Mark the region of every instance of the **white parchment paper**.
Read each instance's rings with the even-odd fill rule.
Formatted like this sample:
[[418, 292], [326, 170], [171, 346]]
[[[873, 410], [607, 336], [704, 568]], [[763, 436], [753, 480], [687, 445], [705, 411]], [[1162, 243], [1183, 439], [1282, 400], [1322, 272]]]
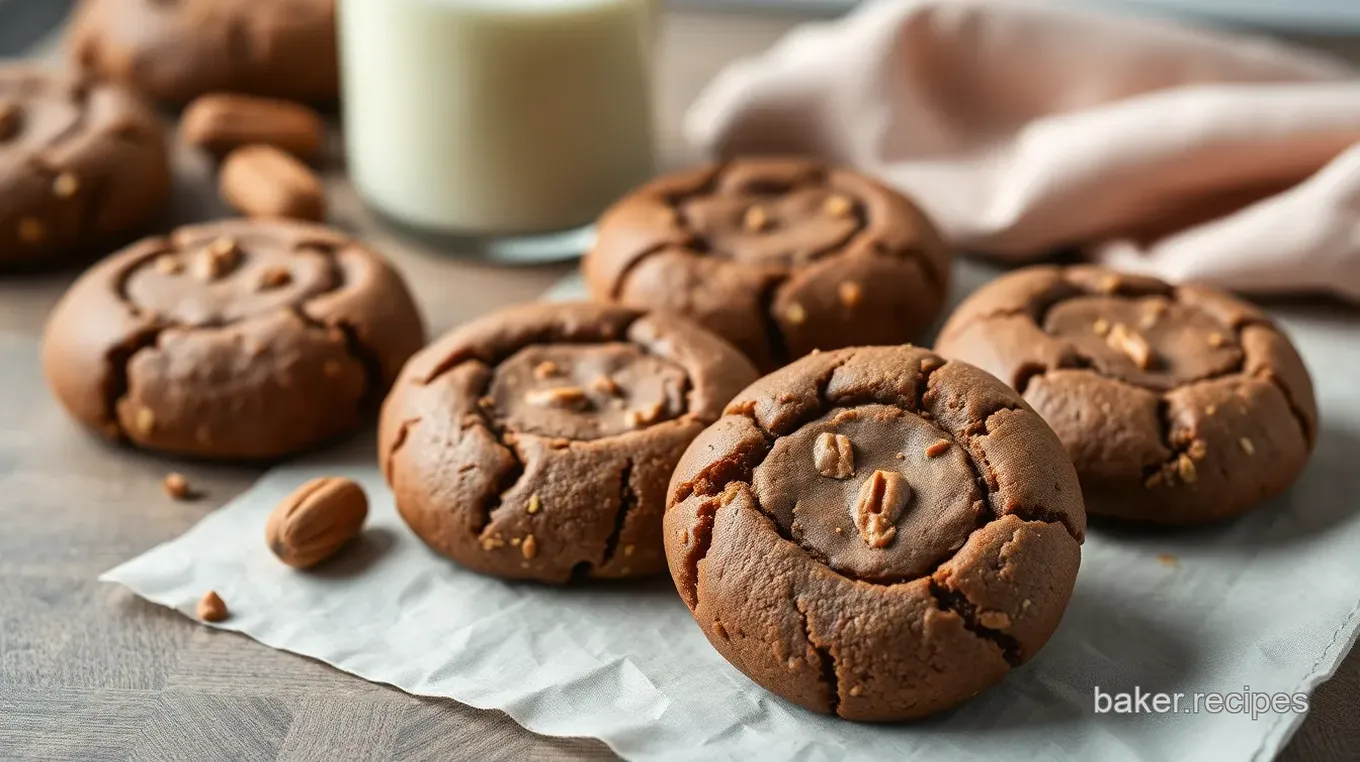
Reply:
[[[366, 441], [271, 471], [255, 487], [180, 537], [114, 569], [101, 577], [189, 615], [205, 590], [216, 589], [233, 613], [222, 625], [270, 646], [312, 657], [356, 675], [421, 695], [448, 697], [477, 707], [502, 709], [527, 728], [543, 734], [599, 737], [624, 758], [639, 760], [846, 759], [1265, 760], [1276, 754], [1303, 716], [1298, 714], [1098, 714], [1093, 711], [1094, 688], [1109, 692], [1306, 692], [1332, 674], [1360, 631], [1360, 346], [1360, 316], [1333, 308], [1295, 307], [1275, 312], [1299, 344], [1317, 383], [1322, 410], [1320, 445], [1308, 469], [1289, 494], [1239, 521], [1221, 527], [1174, 533], [1093, 526], [1088, 534], [1076, 593], [1059, 631], [1042, 652], [998, 686], [951, 712], [924, 722], [883, 726], [861, 725], [815, 715], [764, 692], [712, 651], [668, 581], [565, 589], [507, 583], [468, 572], [430, 552], [400, 521]], [[264, 518], [279, 499], [305, 480], [326, 473], [362, 481], [371, 499], [370, 522], [357, 547], [308, 573], [295, 572], [274, 559], [263, 542]], [[960, 265], [956, 297], [989, 275], [988, 269]]]

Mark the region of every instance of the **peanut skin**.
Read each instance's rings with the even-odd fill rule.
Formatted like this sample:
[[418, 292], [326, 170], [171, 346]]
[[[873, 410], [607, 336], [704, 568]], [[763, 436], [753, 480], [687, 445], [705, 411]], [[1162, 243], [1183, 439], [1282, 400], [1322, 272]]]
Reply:
[[235, 150], [224, 160], [219, 180], [221, 197], [230, 206], [249, 217], [288, 218], [311, 221], [322, 221], [326, 214], [326, 197], [319, 178], [308, 168], [291, 155], [269, 145], [249, 145]]

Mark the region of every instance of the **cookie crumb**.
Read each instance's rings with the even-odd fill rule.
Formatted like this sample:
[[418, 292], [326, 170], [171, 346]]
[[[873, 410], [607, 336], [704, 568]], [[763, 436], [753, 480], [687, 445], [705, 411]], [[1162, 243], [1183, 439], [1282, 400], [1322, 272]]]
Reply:
[[1241, 437], [1239, 440], [1239, 445], [1243, 452], [1249, 456], [1254, 455], [1256, 450], [1254, 444], [1250, 438], [1246, 437]]
[[224, 621], [228, 616], [228, 610], [222, 598], [214, 591], [208, 591], [200, 600], [197, 605], [197, 617], [202, 621], [212, 623]]
[[534, 535], [530, 534], [524, 538], [521, 547], [521, 551], [525, 560], [532, 560], [537, 554], [537, 543]]
[[1003, 630], [1007, 628], [1011, 625], [1011, 619], [1006, 613], [998, 611], [984, 611], [978, 617], [978, 621], [984, 628], [996, 630]]
[[537, 493], [530, 495], [526, 510], [527, 514], [532, 515], [538, 513], [541, 509], [541, 500], [538, 494]]
[[925, 455], [929, 458], [935, 458], [945, 453], [951, 446], [951, 441], [944, 439], [940, 439], [926, 448]]
[[760, 232], [766, 230], [770, 224], [770, 220], [768, 215], [764, 208], [758, 205], [753, 205], [747, 209], [743, 218], [743, 224], [747, 231], [754, 232]]
[[183, 270], [183, 264], [179, 257], [171, 254], [165, 254], [156, 258], [154, 262], [154, 267], [157, 272], [167, 275], [180, 274]]
[[815, 439], [813, 450], [814, 467], [823, 476], [835, 479], [846, 479], [854, 475], [854, 455], [851, 440], [843, 434], [834, 434], [830, 432], [824, 432]]
[[193, 495], [189, 482], [185, 476], [177, 472], [171, 472], [164, 477], [162, 483], [163, 488], [170, 497], [176, 500], [185, 500], [190, 499]]
[[1197, 477], [1197, 471], [1193, 461], [1187, 454], [1183, 454], [1178, 458], [1177, 465], [1177, 472], [1181, 479], [1187, 484], [1193, 483]]
[[36, 218], [24, 217], [19, 220], [18, 225], [18, 234], [21, 241], [25, 243], [34, 244], [40, 243], [46, 239], [46, 229], [42, 222]]
[[270, 267], [262, 272], [258, 284], [259, 290], [270, 290], [282, 287], [287, 285], [291, 282], [292, 278], [291, 272], [286, 268], [282, 267]]
[[604, 394], [612, 396], [617, 396], [621, 393], [621, 389], [617, 383], [608, 375], [600, 375], [591, 382], [591, 387], [598, 392]]
[[1223, 347], [1227, 342], [1226, 338], [1220, 333], [1215, 332], [1210, 334], [1208, 337], [1208, 343], [1210, 347], [1215, 348]]
[[823, 211], [827, 214], [834, 217], [843, 217], [847, 216], [852, 212], [854, 205], [852, 201], [845, 196], [838, 194], [832, 194], [826, 198], [823, 204]]
[[862, 298], [862, 288], [857, 282], [847, 281], [841, 283], [838, 288], [838, 293], [840, 300], [845, 307], [849, 308], [853, 308], [861, 302]]
[[1099, 318], [1093, 322], [1093, 330], [1096, 335], [1103, 337], [1107, 336], [1110, 332], [1111, 328], [1109, 321], [1103, 318]]
[[861, 685], [855, 685], [849, 689], [848, 694], [852, 697], [857, 697], [861, 695], [863, 691]]
[[1165, 565], [1173, 567], [1178, 566], [1178, 558], [1174, 555], [1163, 553], [1164, 554], [1159, 554], [1157, 558], [1159, 562]]
[[574, 387], [556, 387], [548, 389], [532, 390], [525, 395], [526, 402], [537, 407], [578, 410], [584, 407], [589, 401], [583, 389]]
[[533, 372], [533, 376], [537, 379], [542, 380], [556, 376], [561, 373], [561, 368], [555, 362], [549, 361], [543, 361], [534, 367]]
[[73, 173], [67, 172], [62, 172], [53, 180], [52, 189], [53, 194], [58, 198], [67, 199], [74, 197], [78, 191], [80, 187], [79, 179]]
[[784, 312], [784, 317], [790, 324], [797, 325], [803, 324], [806, 320], [806, 312], [802, 305], [797, 303], [791, 303]]

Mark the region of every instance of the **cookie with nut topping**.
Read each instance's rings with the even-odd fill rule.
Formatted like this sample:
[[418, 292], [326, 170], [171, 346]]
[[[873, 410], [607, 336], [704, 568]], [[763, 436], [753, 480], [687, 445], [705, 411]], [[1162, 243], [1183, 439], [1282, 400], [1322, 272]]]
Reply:
[[163, 129], [150, 109], [122, 88], [21, 64], [0, 65], [0, 268], [11, 269], [45, 266], [109, 242], [142, 226], [161, 208], [169, 191], [170, 173]]
[[401, 277], [382, 257], [333, 229], [294, 222], [233, 220], [181, 228], [166, 236], [141, 241], [95, 265], [74, 284], [52, 312], [44, 337], [43, 362], [49, 386], [74, 418], [104, 436], [151, 450], [218, 460], [266, 460], [298, 453], [355, 429], [371, 417], [403, 364], [423, 343], [423, 326]]
[[1054, 427], [1076, 465], [1090, 513], [1164, 524], [1201, 524], [1237, 516], [1286, 489], [1300, 475], [1317, 439], [1317, 410], [1310, 376], [1289, 339], [1262, 311], [1225, 293], [1196, 286], [1172, 286], [1158, 280], [1081, 266], [1026, 268], [993, 281], [964, 302], [945, 325], [936, 347], [942, 354], [977, 364], [1012, 386]]
[[760, 685], [806, 708], [855, 720], [890, 721], [919, 718], [954, 706], [997, 682], [1040, 650], [1059, 623], [1075, 585], [1086, 518], [1076, 473], [1053, 432], [1014, 391], [981, 370], [916, 347], [857, 347], [810, 355], [756, 382], [727, 405], [724, 417], [697, 437], [679, 462], [670, 485], [663, 529], [667, 560], [678, 590], [709, 641], [726, 659]]
[[665, 176], [642, 187], [611, 208], [599, 221], [597, 242], [582, 264], [593, 299], [637, 307], [666, 309], [689, 317], [735, 344], [762, 370], [771, 370], [812, 351], [862, 344], [896, 345], [913, 340], [933, 322], [944, 305], [950, 276], [950, 252], [929, 220], [906, 197], [860, 174], [800, 159], [748, 158]]
[[558, 584], [584, 578], [626, 578], [657, 573], [664, 568], [659, 530], [667, 482], [681, 453], [701, 430], [718, 417], [726, 401], [757, 377], [753, 366], [732, 346], [683, 318], [612, 306], [581, 304], [535, 304], [499, 311], [454, 330], [412, 359], [382, 408], [378, 456], [402, 517], [430, 547], [476, 572]]

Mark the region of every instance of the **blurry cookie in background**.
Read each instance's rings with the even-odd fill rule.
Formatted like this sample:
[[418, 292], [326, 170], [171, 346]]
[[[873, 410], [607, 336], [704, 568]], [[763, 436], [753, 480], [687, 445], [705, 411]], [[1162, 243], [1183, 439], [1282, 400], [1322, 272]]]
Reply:
[[91, 83], [76, 75], [61, 74], [26, 64], [0, 64], [0, 269], [34, 268], [55, 263], [139, 228], [160, 209], [169, 191], [170, 175], [164, 133], [157, 118], [137, 97], [119, 86]]
[[865, 176], [802, 159], [747, 158], [669, 175], [648, 183], [616, 204], [599, 222], [597, 243], [582, 264], [592, 298], [638, 308], [663, 309], [687, 316], [736, 345], [762, 370], [768, 371], [813, 351], [857, 345], [897, 345], [918, 339], [944, 306], [950, 275], [950, 252], [929, 219], [907, 198]]
[[337, 49], [333, 0], [85, 0], [77, 8], [69, 31], [68, 52], [77, 67], [98, 76], [120, 81], [159, 100], [182, 103], [207, 92], [226, 91], [317, 102], [335, 100], [338, 88]]
[[1264, 312], [1230, 295], [1205, 287], [1177, 286], [1099, 268], [1042, 266], [1022, 269], [991, 282], [973, 294], [950, 316], [935, 347], [940, 354], [975, 364], [1013, 386], [1055, 430], [1076, 465], [1088, 513], [1166, 524], [1199, 524], [1233, 517], [1284, 491], [1302, 471], [1317, 440], [1318, 416], [1311, 378], [1291, 342]]
[[263, 460], [293, 455], [348, 432], [370, 419], [403, 363], [424, 344], [423, 326], [403, 280], [380, 255], [326, 227], [283, 221], [231, 220], [181, 228], [164, 237], [145, 239], [95, 265], [76, 282], [53, 310], [44, 336], [43, 363], [49, 385], [72, 416], [97, 433], [147, 449], [214, 460]]

